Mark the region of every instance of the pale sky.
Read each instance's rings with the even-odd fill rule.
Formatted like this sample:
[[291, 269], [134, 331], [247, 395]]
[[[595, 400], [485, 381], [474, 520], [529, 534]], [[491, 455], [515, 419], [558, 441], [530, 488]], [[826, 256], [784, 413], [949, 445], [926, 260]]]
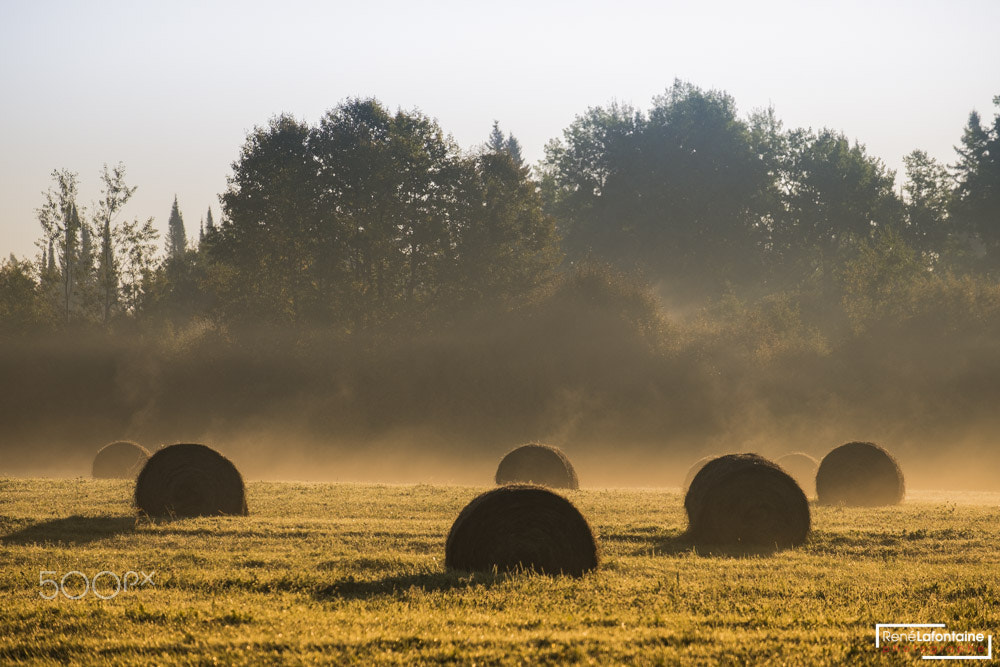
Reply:
[[975, 108], [987, 119], [994, 117], [993, 96], [1000, 95], [1000, 0], [878, 0], [826, 2], [749, 0], [685, 2], [506, 2], [502, 4], [389, 2], [351, 3], [280, 1], [184, 2], [0, 0], [0, 255], [34, 256], [40, 231], [35, 214], [54, 168], [79, 172], [82, 204], [91, 210], [102, 164], [126, 163], [129, 182], [139, 188], [125, 213], [130, 217], [154, 217], [162, 232], [176, 193], [190, 239], [209, 205], [219, 219], [218, 198], [248, 130], [285, 111], [311, 123], [347, 97], [374, 96], [391, 108], [418, 109], [437, 119], [464, 149], [485, 141], [494, 119], [518, 137], [530, 162], [541, 159], [544, 146], [589, 107], [619, 100], [644, 109], [677, 78], [732, 94], [742, 115], [771, 104], [786, 127], [828, 127], [841, 130], [901, 173], [902, 156], [918, 147], [950, 164], [969, 112]]

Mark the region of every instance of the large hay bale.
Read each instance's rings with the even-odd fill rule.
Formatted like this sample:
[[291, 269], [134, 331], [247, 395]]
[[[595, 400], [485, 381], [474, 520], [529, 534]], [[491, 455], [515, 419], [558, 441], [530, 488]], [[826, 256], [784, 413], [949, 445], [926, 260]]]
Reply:
[[816, 477], [817, 498], [822, 504], [841, 504], [853, 506], [873, 506], [899, 504], [905, 495], [905, 484], [903, 474], [895, 458], [883, 448], [871, 442], [850, 442], [834, 449], [825, 456], [820, 464]]
[[489, 491], [477, 497], [464, 508], [455, 521], [447, 538], [445, 563], [448, 568], [471, 571], [532, 569], [541, 573], [580, 576], [598, 566], [597, 545], [589, 524], [572, 503], [546, 488], [530, 485], [507, 485]]
[[149, 458], [150, 453], [147, 449], [135, 442], [122, 440], [110, 443], [101, 448], [95, 456], [92, 466], [92, 477], [102, 479], [134, 479], [137, 474]]
[[810, 513], [807, 499], [795, 480], [774, 463], [755, 454], [730, 454], [715, 459], [706, 464], [693, 479], [685, 498], [685, 507], [689, 520], [689, 535], [694, 541], [707, 544], [784, 548], [801, 544], [807, 537], [810, 527]]
[[775, 461], [780, 467], [793, 477], [808, 497], [815, 494], [816, 478], [819, 462], [811, 456], [803, 452], [793, 452], [782, 455]]
[[708, 463], [719, 457], [716, 455], [712, 455], [701, 458], [691, 465], [686, 474], [683, 483], [682, 489], [685, 491], [690, 487], [691, 483], [699, 471]]
[[501, 461], [496, 471], [495, 480], [497, 484], [521, 483], [542, 485], [555, 488], [578, 489], [579, 485], [577, 475], [567, 456], [558, 448], [538, 443], [530, 443], [518, 447], [507, 453]]
[[243, 478], [232, 462], [214, 450], [201, 444], [175, 444], [159, 450], [150, 457], [136, 479], [135, 506], [150, 516], [170, 516], [185, 517], [219, 515], [247, 515]]

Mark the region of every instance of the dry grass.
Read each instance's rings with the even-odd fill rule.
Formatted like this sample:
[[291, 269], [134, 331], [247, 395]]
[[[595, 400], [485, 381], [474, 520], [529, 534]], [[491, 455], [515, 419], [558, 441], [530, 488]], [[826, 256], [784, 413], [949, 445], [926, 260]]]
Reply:
[[[129, 499], [132, 484], [121, 480], [0, 480], [0, 663], [220, 664], [668, 664], [841, 665], [900, 664], [900, 656], [879, 653], [873, 644], [875, 622], [946, 622], [951, 630], [995, 632], [1000, 622], [1000, 572], [993, 566], [1000, 537], [1000, 494], [911, 493], [902, 505], [880, 508], [814, 507], [812, 533], [801, 547], [766, 556], [709, 555], [685, 541], [682, 496], [667, 490], [586, 490], [565, 492], [601, 535], [601, 567], [582, 577], [449, 572], [443, 565], [446, 535], [457, 513], [486, 487], [252, 483], [247, 488], [253, 516], [193, 518], [169, 522], [136, 521]], [[139, 588], [108, 601], [39, 598], [39, 570], [96, 572], [155, 569], [155, 587]]]

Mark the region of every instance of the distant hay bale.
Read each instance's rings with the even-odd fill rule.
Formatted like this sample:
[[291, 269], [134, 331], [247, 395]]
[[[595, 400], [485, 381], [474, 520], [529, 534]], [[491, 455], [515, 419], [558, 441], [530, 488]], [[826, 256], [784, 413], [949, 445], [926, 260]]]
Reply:
[[542, 485], [554, 488], [579, 489], [577, 474], [567, 456], [558, 448], [538, 443], [530, 443], [518, 447], [507, 453], [501, 461], [496, 472], [495, 479], [497, 484], [521, 483]]
[[799, 485], [808, 496], [815, 494], [816, 482], [816, 476], [819, 465], [818, 461], [810, 455], [803, 452], [792, 452], [781, 456], [775, 462], [784, 470], [793, 477]]
[[795, 480], [774, 463], [755, 454], [730, 454], [711, 460], [699, 471], [691, 483], [685, 498], [685, 507], [689, 520], [689, 536], [697, 542], [708, 544], [751, 546], [783, 548], [803, 544], [810, 530], [810, 513], [807, 499]]
[[170, 516], [185, 517], [219, 515], [247, 515], [243, 478], [232, 462], [214, 450], [201, 444], [175, 444], [159, 450], [150, 457], [136, 479], [135, 506], [150, 516]]
[[99, 479], [134, 479], [137, 474], [149, 458], [150, 453], [147, 449], [135, 442], [122, 440], [110, 443], [101, 448], [95, 456], [92, 466], [92, 477]]
[[898, 463], [892, 455], [882, 447], [870, 442], [850, 442], [834, 449], [826, 455], [820, 464], [816, 478], [818, 500], [824, 504], [842, 504], [852, 506], [875, 506], [899, 504], [905, 493], [904, 476]]
[[548, 489], [532, 485], [507, 485], [489, 491], [477, 497], [464, 508], [455, 521], [447, 538], [445, 563], [448, 568], [471, 571], [532, 569], [541, 573], [580, 576], [598, 566], [597, 545], [589, 524], [572, 503]]
[[690, 487], [691, 483], [696, 475], [706, 464], [719, 457], [716, 455], [704, 457], [698, 460], [693, 464], [691, 466], [686, 473], [682, 488], [686, 491]]

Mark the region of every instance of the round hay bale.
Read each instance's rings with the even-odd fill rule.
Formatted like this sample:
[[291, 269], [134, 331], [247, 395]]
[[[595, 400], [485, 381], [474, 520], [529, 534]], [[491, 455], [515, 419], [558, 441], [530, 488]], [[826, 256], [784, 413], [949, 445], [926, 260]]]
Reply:
[[685, 507], [689, 520], [689, 536], [697, 542], [709, 544], [752, 546], [782, 548], [799, 545], [805, 541], [810, 528], [810, 509], [805, 495], [794, 479], [774, 463], [756, 454], [730, 454], [715, 459], [706, 464], [693, 479], [685, 498]]
[[716, 455], [704, 457], [696, 461], [688, 470], [685, 476], [682, 489], [686, 491], [690, 487], [691, 483], [699, 471], [708, 463], [719, 457]]
[[110, 443], [101, 448], [95, 456], [92, 466], [92, 477], [100, 479], [133, 479], [149, 458], [150, 453], [147, 449], [135, 442], [122, 440]]
[[445, 563], [448, 568], [471, 571], [532, 569], [541, 573], [580, 576], [598, 566], [597, 545], [589, 524], [572, 503], [546, 488], [532, 485], [507, 485], [489, 491], [477, 497], [464, 508], [455, 521], [447, 538]]
[[158, 450], [149, 459], [137, 477], [135, 492], [135, 506], [150, 516], [168, 516], [185, 517], [219, 515], [247, 515], [243, 478], [232, 462], [214, 450], [201, 444], [176, 444]]
[[903, 474], [895, 458], [883, 448], [871, 442], [850, 442], [834, 449], [823, 458], [816, 475], [816, 485], [818, 500], [824, 504], [842, 504], [852, 506], [874, 506], [899, 504], [905, 495], [905, 484]]
[[554, 488], [579, 489], [577, 474], [567, 456], [558, 448], [538, 443], [530, 443], [518, 447], [507, 453], [501, 461], [496, 471], [495, 482], [500, 485], [514, 483], [536, 484]]
[[816, 475], [819, 463], [815, 458], [803, 452], [793, 452], [782, 455], [775, 461], [780, 467], [793, 477], [808, 497], [815, 494]]

